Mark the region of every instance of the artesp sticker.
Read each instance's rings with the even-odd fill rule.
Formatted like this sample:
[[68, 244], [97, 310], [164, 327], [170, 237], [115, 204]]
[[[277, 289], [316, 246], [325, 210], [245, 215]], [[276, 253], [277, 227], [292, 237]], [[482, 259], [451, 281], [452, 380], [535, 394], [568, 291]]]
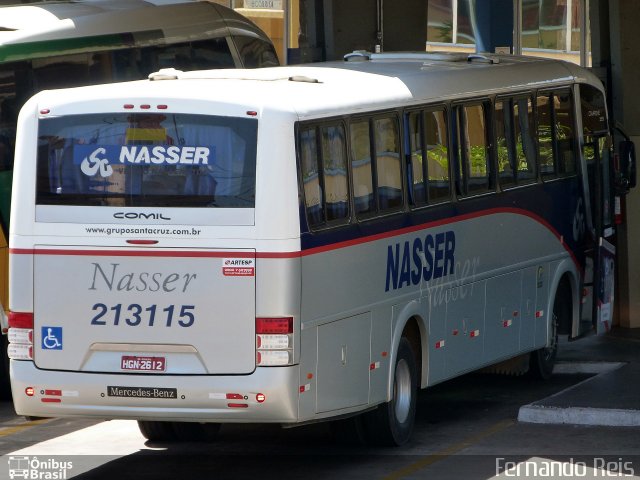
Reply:
[[255, 259], [240, 258], [224, 258], [222, 264], [222, 271], [224, 276], [255, 276]]

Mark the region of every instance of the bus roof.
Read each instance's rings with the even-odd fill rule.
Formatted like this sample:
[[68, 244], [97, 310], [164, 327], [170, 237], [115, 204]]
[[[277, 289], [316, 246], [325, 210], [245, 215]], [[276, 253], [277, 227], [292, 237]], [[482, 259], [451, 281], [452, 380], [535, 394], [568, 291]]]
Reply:
[[168, 43], [165, 39], [170, 38], [172, 43], [219, 37], [239, 32], [269, 41], [265, 34], [249, 20], [231, 9], [208, 1], [188, 0], [76, 0], [72, 1], [43, 2], [26, 5], [0, 6], [0, 62], [46, 57], [58, 54], [79, 53], [130, 47], [160, 45]]
[[91, 87], [85, 87], [67, 96], [58, 94], [46, 98], [53, 105], [62, 105], [66, 99], [71, 103], [81, 102], [86, 88], [86, 99], [107, 98], [168, 98], [208, 101], [248, 107], [252, 110], [267, 110], [288, 111], [302, 119], [411, 105], [505, 93], [525, 92], [538, 88], [549, 88], [577, 81], [600, 85], [596, 77], [587, 71], [567, 62], [527, 57], [499, 56], [499, 63], [458, 61], [426, 61], [421, 56], [400, 58], [379, 58], [367, 61], [322, 63], [248, 70], [232, 69], [183, 72], [171, 70], [149, 75], [152, 80], [125, 84]]

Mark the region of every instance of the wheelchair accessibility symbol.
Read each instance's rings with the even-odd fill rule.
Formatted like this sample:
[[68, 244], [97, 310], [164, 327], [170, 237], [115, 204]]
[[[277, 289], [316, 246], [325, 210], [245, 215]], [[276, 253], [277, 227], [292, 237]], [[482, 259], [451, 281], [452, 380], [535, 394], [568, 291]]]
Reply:
[[49, 350], [63, 350], [62, 333], [62, 327], [42, 327], [42, 349]]

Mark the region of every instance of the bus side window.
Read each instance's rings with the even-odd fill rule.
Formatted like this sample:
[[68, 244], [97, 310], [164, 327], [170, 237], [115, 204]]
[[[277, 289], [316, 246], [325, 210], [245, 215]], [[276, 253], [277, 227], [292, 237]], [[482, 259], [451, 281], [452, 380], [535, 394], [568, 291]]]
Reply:
[[536, 101], [538, 147], [539, 157], [538, 159], [540, 172], [543, 177], [549, 177], [555, 175], [556, 171], [554, 159], [553, 142], [552, 117], [551, 105], [549, 94], [538, 94]]
[[485, 104], [476, 104], [474, 105], [465, 105], [459, 112], [458, 132], [459, 138], [459, 145], [458, 149], [461, 156], [461, 169], [467, 196], [488, 191], [491, 187], [490, 182], [490, 160], [487, 140]]
[[231, 68], [235, 67], [233, 58], [226, 38], [216, 38], [212, 39], [192, 42], [190, 48], [190, 61], [185, 69], [192, 70], [219, 68]]
[[517, 180], [518, 184], [533, 182], [536, 178], [536, 160], [535, 143], [533, 127], [534, 123], [533, 116], [533, 103], [531, 97], [516, 99], [513, 104], [514, 125], [516, 142], [515, 147], [517, 174]]
[[557, 150], [558, 166], [561, 174], [570, 175], [576, 172], [575, 148], [574, 139], [574, 122], [573, 120], [571, 95], [569, 91], [560, 91], [553, 94], [555, 136], [554, 136]]
[[[147, 71], [147, 75], [155, 70], [155, 59], [153, 58], [153, 65], [148, 65], [146, 69], [140, 64], [140, 60], [143, 56], [140, 48], [118, 50], [112, 51], [113, 81], [125, 81], [138, 79], [143, 77], [142, 69]], [[152, 60], [153, 55], [149, 54], [147, 58], [147, 62]], [[146, 47], [145, 52], [150, 53], [152, 47]]]
[[515, 185], [515, 176], [513, 144], [513, 130], [512, 125], [513, 121], [512, 116], [512, 101], [508, 99], [496, 101], [494, 112], [496, 141], [495, 145], [498, 163], [498, 179], [499, 183], [502, 188], [507, 188]]
[[403, 202], [402, 181], [402, 172], [400, 158], [400, 148], [398, 123], [395, 117], [386, 117], [374, 119], [374, 132], [376, 155], [377, 202], [380, 211], [391, 210], [396, 210], [402, 207]]
[[355, 213], [358, 218], [372, 214], [376, 211], [373, 185], [373, 170], [371, 158], [371, 144], [369, 124], [369, 120], [358, 120], [350, 123], [349, 129], [350, 133], [350, 156]]
[[345, 143], [345, 135], [344, 128], [340, 123], [339, 125], [322, 126], [322, 175], [326, 193], [325, 198], [325, 210], [327, 222], [348, 218], [349, 213], [348, 204], [348, 182]]
[[304, 190], [305, 205], [308, 223], [311, 228], [316, 227], [322, 224], [324, 220], [323, 197], [323, 187], [321, 183], [321, 178], [318, 166], [318, 154], [316, 128], [313, 127], [301, 130], [300, 134], [299, 151], [300, 158], [301, 178]]
[[[18, 109], [16, 102], [15, 97], [7, 97], [0, 101], [0, 172], [13, 169], [13, 161], [15, 145], [15, 128]], [[0, 71], [0, 79], [2, 79], [1, 73]]]
[[427, 162], [423, 161], [424, 157], [423, 122], [423, 112], [410, 112], [407, 117], [408, 123], [409, 146], [411, 167], [411, 187], [413, 205], [420, 206], [427, 204], [427, 193], [425, 187], [425, 171], [427, 167]]
[[33, 59], [32, 66], [36, 91], [48, 89], [85, 85], [90, 83], [90, 65], [92, 60], [89, 54], [74, 54], [42, 59]]
[[244, 68], [253, 68], [275, 66], [279, 66], [279, 61], [276, 53], [272, 45], [265, 41], [259, 38], [251, 38], [247, 36], [233, 36], [232, 39], [240, 55]]
[[502, 188], [529, 183], [536, 180], [535, 143], [532, 130], [533, 120], [533, 105], [530, 98], [497, 99], [494, 109], [496, 144], [498, 164], [498, 179]]
[[447, 127], [446, 113], [442, 108], [434, 111], [426, 111], [425, 116], [426, 148], [427, 160], [428, 196], [430, 203], [434, 203], [448, 200], [451, 196], [449, 169]]

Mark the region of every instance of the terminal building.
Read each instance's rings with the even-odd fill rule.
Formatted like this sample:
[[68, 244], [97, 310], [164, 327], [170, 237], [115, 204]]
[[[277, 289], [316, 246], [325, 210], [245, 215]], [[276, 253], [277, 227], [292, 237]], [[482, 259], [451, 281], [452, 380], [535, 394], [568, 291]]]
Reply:
[[[220, 3], [235, 9], [257, 23], [272, 39], [282, 63], [294, 64], [341, 59], [344, 54], [357, 50], [377, 51], [442, 51], [506, 53], [563, 59], [591, 69], [602, 81], [607, 89], [609, 115], [613, 123], [619, 125], [632, 140], [640, 141], [640, 99], [633, 93], [640, 71], [634, 47], [640, 12], [635, 1], [627, 0], [446, 0], [321, 0], [215, 0]], [[616, 235], [617, 261], [615, 324], [629, 328], [640, 328], [640, 271], [633, 266], [640, 263], [640, 212], [634, 207], [640, 203], [640, 192], [633, 190], [621, 203]]]

